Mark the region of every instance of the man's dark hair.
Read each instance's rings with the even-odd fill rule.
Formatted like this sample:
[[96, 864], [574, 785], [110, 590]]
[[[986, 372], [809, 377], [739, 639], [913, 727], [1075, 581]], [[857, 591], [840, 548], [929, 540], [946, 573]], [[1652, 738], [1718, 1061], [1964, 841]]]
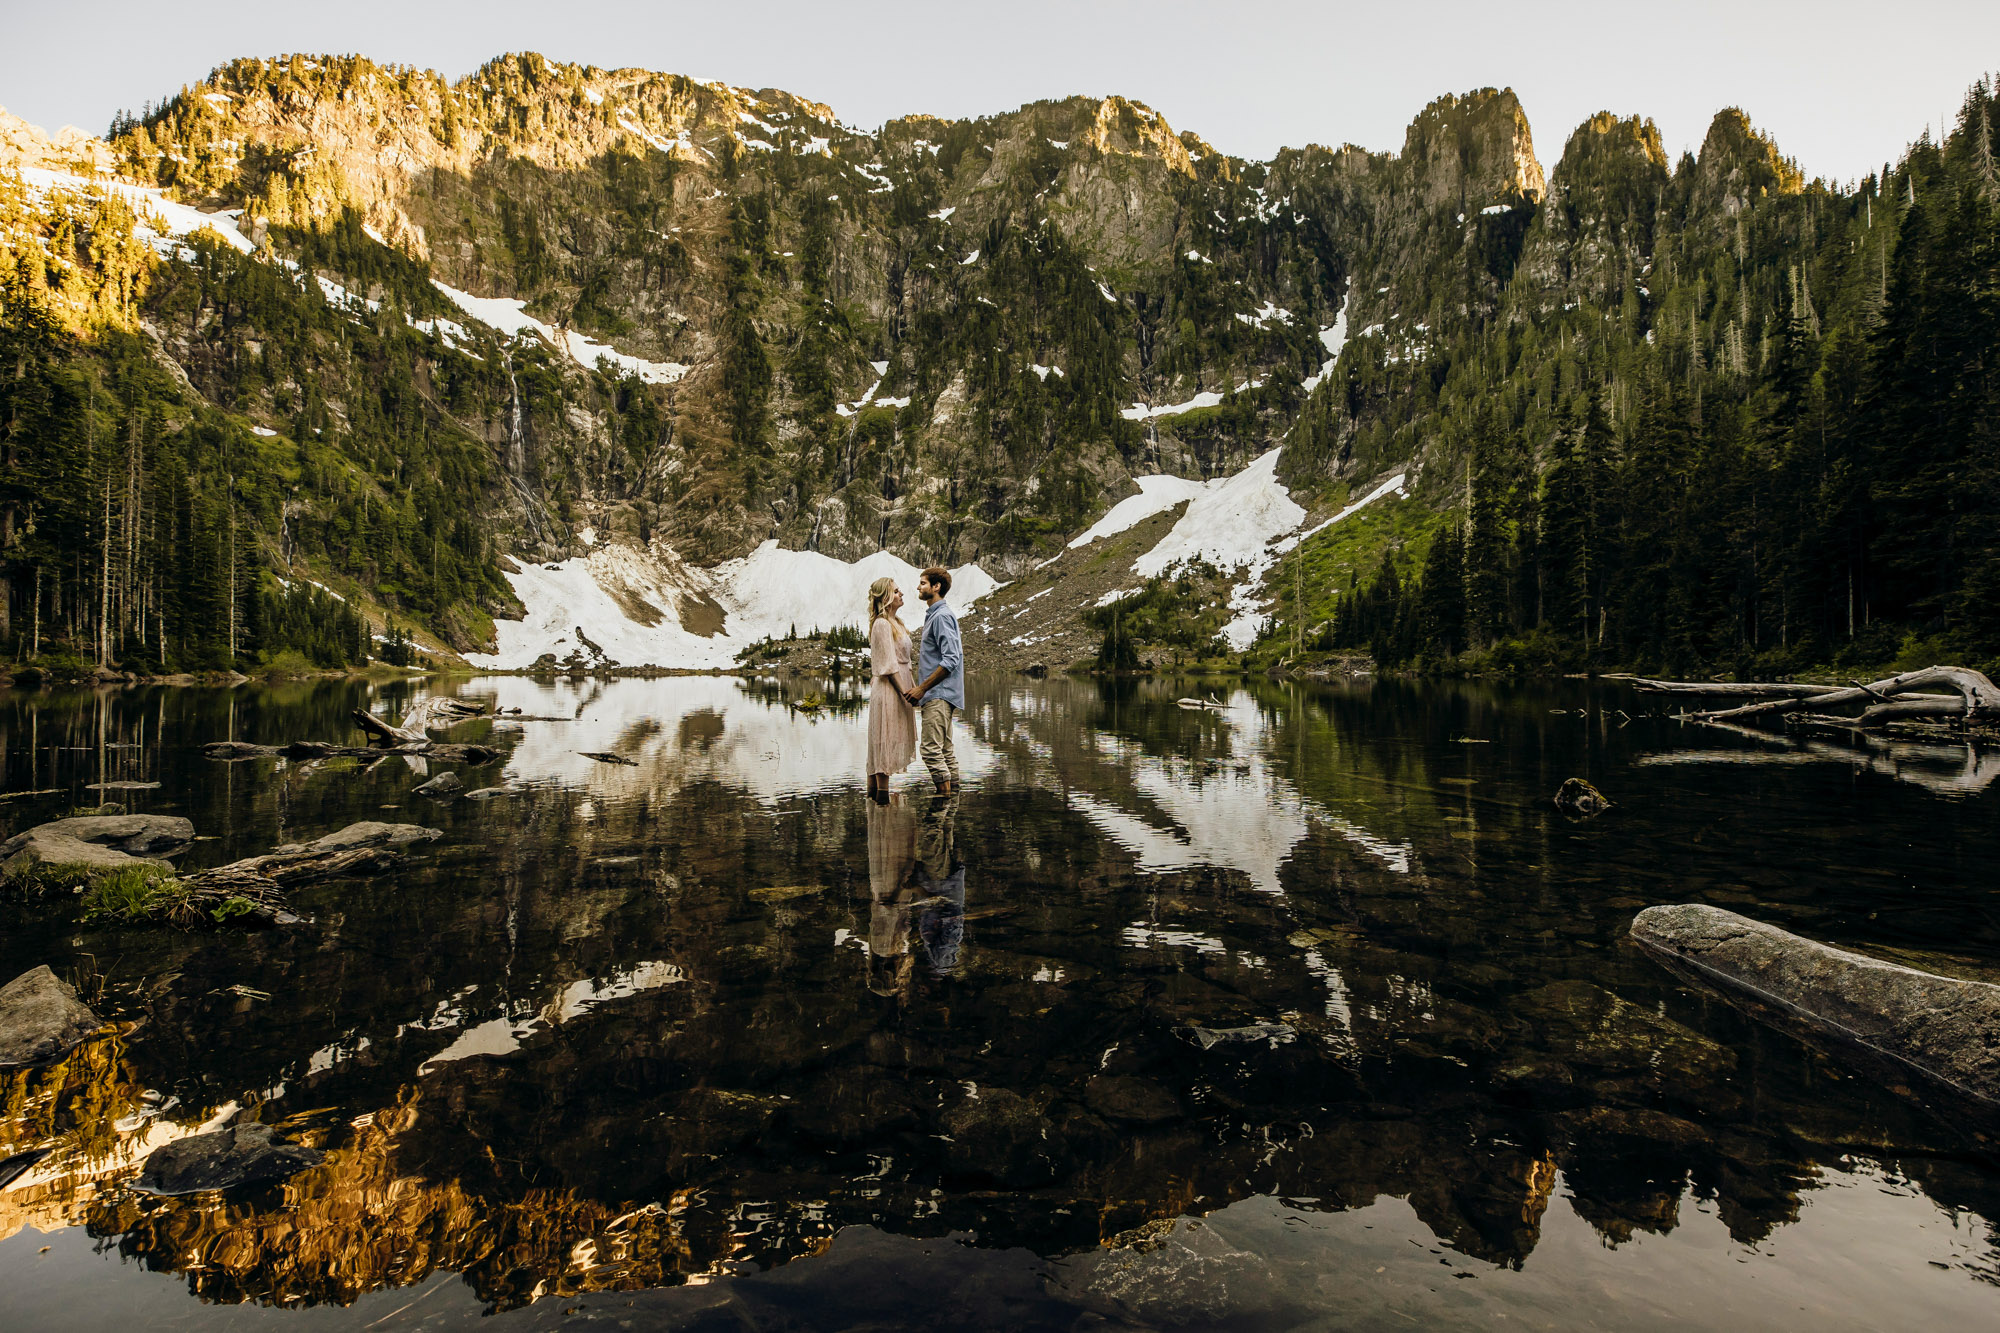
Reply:
[[948, 594], [951, 586], [951, 574], [945, 569], [938, 566], [927, 567], [922, 571], [920, 577], [929, 581], [938, 588], [941, 594]]

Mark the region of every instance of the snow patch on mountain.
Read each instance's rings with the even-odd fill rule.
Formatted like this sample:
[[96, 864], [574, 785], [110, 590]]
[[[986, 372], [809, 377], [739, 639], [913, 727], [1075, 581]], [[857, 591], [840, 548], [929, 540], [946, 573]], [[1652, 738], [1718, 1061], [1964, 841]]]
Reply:
[[1135, 478], [1141, 493], [1121, 500], [1086, 531], [1068, 543], [1069, 549], [1076, 549], [1123, 532], [1152, 516], [1200, 496], [1213, 484], [1164, 474], [1155, 474]]
[[1280, 449], [1272, 449], [1235, 475], [1204, 484], [1168, 535], [1134, 563], [1134, 572], [1145, 578], [1159, 577], [1185, 564], [1202, 561], [1224, 570], [1240, 571], [1228, 604], [1234, 614], [1221, 633], [1235, 651], [1247, 650], [1269, 619], [1260, 602], [1261, 583], [1276, 558], [1270, 544], [1297, 529], [1306, 514], [1275, 475]]
[[1157, 577], [1177, 566], [1199, 560], [1225, 570], [1268, 563], [1267, 544], [1297, 529], [1307, 512], [1291, 499], [1288, 491], [1275, 475], [1280, 450], [1272, 449], [1234, 475], [1204, 484], [1200, 494], [1192, 498], [1188, 510], [1164, 539], [1134, 564], [1135, 571], [1143, 577]]
[[25, 166], [18, 172], [29, 193], [38, 196], [54, 191], [95, 192], [124, 199], [140, 218], [139, 236], [168, 258], [177, 257], [181, 248], [174, 242], [204, 228], [214, 231], [231, 247], [247, 255], [256, 248], [236, 225], [240, 210], [206, 213], [164, 197], [160, 190], [107, 179], [89, 180], [71, 173]]
[[1121, 416], [1128, 420], [1138, 421], [1175, 415], [1200, 408], [1218, 406], [1222, 401], [1222, 394], [1217, 391], [1202, 391], [1186, 402], [1155, 406], [1136, 404], [1121, 411]]
[[[781, 550], [773, 540], [748, 555], [708, 571], [684, 565], [668, 552], [613, 543], [564, 562], [525, 565], [505, 575], [527, 612], [521, 620], [496, 620], [495, 651], [466, 657], [471, 666], [492, 670], [520, 670], [549, 654], [566, 663], [574, 654], [590, 664], [691, 669], [733, 668], [740, 650], [762, 639], [846, 626], [865, 630], [868, 588], [877, 577], [893, 577], [906, 592], [902, 618], [913, 630], [921, 625], [923, 608], [914, 596], [918, 568], [885, 551], [849, 563], [815, 552]], [[954, 570], [950, 604], [961, 613], [999, 585], [982, 568], [973, 565]]]
[[525, 302], [517, 298], [479, 297], [433, 280], [433, 285], [468, 316], [510, 338], [533, 333], [586, 368], [596, 368], [600, 362], [608, 362], [650, 384], [670, 384], [679, 381], [690, 369], [683, 363], [649, 361], [595, 341], [574, 330], [559, 331], [525, 313]]

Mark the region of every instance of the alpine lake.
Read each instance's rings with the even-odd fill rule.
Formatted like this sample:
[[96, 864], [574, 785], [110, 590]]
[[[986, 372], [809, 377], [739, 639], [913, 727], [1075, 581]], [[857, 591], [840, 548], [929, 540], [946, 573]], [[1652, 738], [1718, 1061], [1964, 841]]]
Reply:
[[[1977, 979], [2000, 975], [2000, 756], [1963, 747], [1755, 736], [1685, 723], [1614, 682], [1369, 681], [1323, 685], [973, 677], [956, 739], [966, 790], [940, 802], [914, 766], [885, 807], [863, 793], [864, 715], [852, 684], [725, 678], [452, 680], [435, 688], [542, 720], [472, 719], [449, 734], [505, 753], [463, 777], [482, 799], [420, 797], [421, 763], [206, 759], [204, 742], [357, 741], [352, 708], [400, 716], [426, 682], [0, 693], [4, 791], [46, 793], [0, 802], [0, 837], [104, 799], [192, 820], [200, 839], [177, 864], [201, 869], [375, 819], [441, 830], [391, 872], [291, 890], [298, 925], [189, 931], [87, 922], [75, 897], [0, 900], [0, 981], [46, 962], [111, 1026], [52, 1068], [4, 1071], [0, 1157], [44, 1153], [0, 1191], [0, 1324], [21, 1329], [715, 1328], [1844, 1328], [2000, 1326], [2000, 1149], [1974, 1113], [1669, 972], [1627, 938], [1632, 915], [1653, 903], [1710, 902], [1835, 945]], [[137, 1188], [149, 1150], [230, 1119], [262, 1122], [324, 1156], [283, 1182], [167, 1198]], [[1565, 777], [1592, 780], [1616, 808], [1572, 822], [1550, 800]]]

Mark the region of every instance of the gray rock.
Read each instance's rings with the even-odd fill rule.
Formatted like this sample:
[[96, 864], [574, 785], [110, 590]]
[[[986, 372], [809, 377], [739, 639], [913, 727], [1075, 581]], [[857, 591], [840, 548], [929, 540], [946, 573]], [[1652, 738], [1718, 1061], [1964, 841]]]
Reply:
[[274, 1139], [270, 1126], [251, 1122], [166, 1143], [147, 1157], [137, 1187], [152, 1193], [171, 1196], [226, 1189], [242, 1184], [280, 1180], [319, 1163], [323, 1155], [309, 1146]]
[[415, 793], [436, 799], [448, 799], [464, 792], [466, 786], [457, 773], [445, 772], [414, 788]]
[[188, 819], [159, 815], [119, 815], [69, 818], [38, 826], [0, 844], [0, 856], [10, 855], [26, 840], [41, 836], [54, 836], [113, 849], [133, 856], [170, 855], [186, 848], [194, 839], [193, 825]]
[[58, 820], [25, 831], [0, 844], [0, 871], [9, 877], [20, 877], [43, 865], [76, 865], [98, 874], [137, 864], [167, 865], [157, 857], [177, 854], [191, 844], [194, 834], [191, 822], [183, 818], [155, 815], [99, 815]]
[[1183, 1036], [1205, 1050], [1220, 1044], [1267, 1042], [1273, 1045], [1293, 1042], [1297, 1031], [1289, 1024], [1264, 1022], [1229, 1028], [1209, 1028], [1191, 1024], [1175, 1029]]
[[1698, 904], [1649, 907], [1634, 918], [1632, 938], [1663, 957], [1807, 1020], [1810, 1024], [1919, 1071], [1945, 1085], [1986, 1102], [2000, 1105], [2000, 987], [1933, 974], [1830, 947], [1726, 910]]
[[488, 800], [513, 795], [513, 790], [503, 787], [488, 787], [475, 790], [467, 793], [466, 800]]
[[0, 989], [0, 1068], [43, 1063], [62, 1056], [103, 1027], [103, 1023], [49, 967], [44, 964], [20, 975]]

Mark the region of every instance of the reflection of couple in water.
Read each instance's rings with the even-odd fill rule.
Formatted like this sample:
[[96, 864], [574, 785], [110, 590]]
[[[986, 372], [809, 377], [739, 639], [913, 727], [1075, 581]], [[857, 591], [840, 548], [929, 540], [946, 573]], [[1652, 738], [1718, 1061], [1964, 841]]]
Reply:
[[[916, 644], [897, 616], [905, 601], [893, 578], [878, 578], [868, 592], [872, 687], [868, 718], [868, 842], [870, 875], [869, 986], [881, 995], [897, 994], [907, 983], [914, 965], [910, 936], [914, 927], [935, 975], [947, 975], [956, 965], [963, 933], [965, 870], [957, 855], [954, 832], [960, 777], [952, 736], [953, 717], [963, 706], [963, 650], [958, 623], [945, 599], [952, 583], [948, 571], [934, 566], [919, 574], [916, 595], [927, 605], [922, 631]], [[890, 777], [907, 769], [920, 745], [923, 760], [939, 795], [922, 818], [922, 848], [919, 852], [919, 817], [903, 796], [890, 794]]]
[[936, 799], [922, 818], [902, 795], [871, 802], [866, 811], [871, 899], [869, 938], [869, 987], [880, 995], [898, 994], [908, 982], [915, 962], [910, 936], [914, 928], [934, 976], [946, 976], [956, 967], [962, 940], [967, 876], [955, 843], [956, 799]]
[[887, 798], [890, 776], [907, 768], [918, 747], [919, 717], [921, 713], [922, 755], [938, 792], [955, 795], [959, 786], [959, 772], [952, 739], [952, 719], [963, 706], [963, 651], [958, 623], [945, 598], [952, 584], [949, 572], [936, 566], [920, 573], [916, 594], [926, 605], [925, 621], [914, 653], [916, 668], [912, 671], [913, 643], [897, 614], [903, 604], [902, 590], [888, 577], [877, 579], [868, 592], [872, 689], [869, 706], [867, 771], [869, 796], [879, 801]]

